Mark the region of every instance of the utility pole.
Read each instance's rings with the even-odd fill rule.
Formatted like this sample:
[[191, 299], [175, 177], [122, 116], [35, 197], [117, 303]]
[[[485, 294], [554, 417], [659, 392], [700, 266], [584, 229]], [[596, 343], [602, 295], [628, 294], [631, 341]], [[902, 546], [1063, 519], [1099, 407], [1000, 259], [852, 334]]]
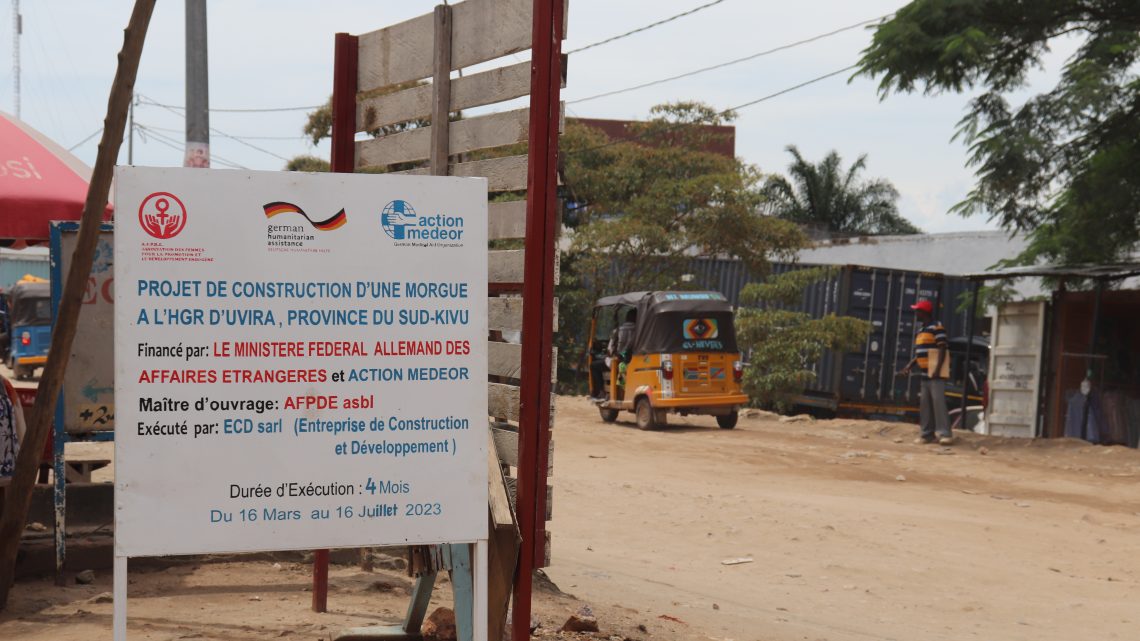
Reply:
[[15, 118], [19, 119], [21, 115], [21, 75], [20, 52], [20, 38], [22, 34], [22, 18], [19, 7], [19, 0], [12, 0], [13, 46], [14, 109]]
[[186, 139], [184, 166], [206, 168], [210, 166], [209, 134], [207, 26], [206, 0], [185, 0], [186, 18]]

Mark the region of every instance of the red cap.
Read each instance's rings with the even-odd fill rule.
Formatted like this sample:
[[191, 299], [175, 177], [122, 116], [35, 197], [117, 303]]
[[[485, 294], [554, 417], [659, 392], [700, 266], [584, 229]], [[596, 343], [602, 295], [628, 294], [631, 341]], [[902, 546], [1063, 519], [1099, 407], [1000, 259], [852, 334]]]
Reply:
[[919, 300], [916, 304], [909, 307], [913, 310], [917, 310], [924, 311], [931, 314], [933, 313], [933, 304], [928, 300]]

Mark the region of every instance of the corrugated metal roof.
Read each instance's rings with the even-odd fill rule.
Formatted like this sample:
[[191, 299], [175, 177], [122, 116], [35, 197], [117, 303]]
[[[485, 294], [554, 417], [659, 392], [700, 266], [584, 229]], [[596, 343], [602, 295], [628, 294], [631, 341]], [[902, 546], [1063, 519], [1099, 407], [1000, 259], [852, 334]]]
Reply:
[[1031, 277], [1076, 278], [1112, 281], [1126, 279], [1140, 274], [1140, 262], [1099, 265], [1087, 265], [1061, 266], [1052, 265], [1022, 266], [975, 273], [965, 274], [966, 278], [977, 280], [1005, 279]]
[[[988, 271], [1002, 260], [1014, 258], [1026, 248], [1028, 240], [1023, 236], [1002, 231], [976, 231], [913, 235], [860, 237], [822, 241], [798, 254], [801, 263], [843, 265], [859, 265], [872, 267], [940, 273], [949, 275], [974, 274]], [[1019, 297], [1033, 297], [1046, 294], [1037, 278], [1021, 278], [1012, 283]]]

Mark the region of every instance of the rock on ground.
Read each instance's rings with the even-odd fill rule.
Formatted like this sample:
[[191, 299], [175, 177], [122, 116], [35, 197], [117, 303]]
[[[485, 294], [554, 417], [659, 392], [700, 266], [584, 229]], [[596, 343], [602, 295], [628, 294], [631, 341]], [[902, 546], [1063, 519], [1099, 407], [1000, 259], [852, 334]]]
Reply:
[[421, 633], [425, 641], [456, 641], [457, 635], [454, 610], [444, 607], [439, 607], [430, 615], [421, 627]]

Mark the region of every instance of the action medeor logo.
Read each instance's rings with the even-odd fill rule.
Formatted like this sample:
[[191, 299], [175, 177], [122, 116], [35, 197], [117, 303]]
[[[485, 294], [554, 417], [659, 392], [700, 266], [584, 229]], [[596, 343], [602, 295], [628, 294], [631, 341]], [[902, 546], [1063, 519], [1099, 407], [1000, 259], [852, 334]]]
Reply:
[[187, 222], [187, 211], [181, 200], [169, 192], [156, 192], [147, 196], [142, 202], [139, 208], [138, 217], [141, 228], [148, 234], [157, 239], [169, 239], [178, 235], [184, 228]]
[[381, 214], [381, 226], [388, 236], [396, 240], [404, 240], [408, 239], [407, 228], [417, 225], [417, 215], [411, 204], [403, 200], [393, 200], [384, 207]]

